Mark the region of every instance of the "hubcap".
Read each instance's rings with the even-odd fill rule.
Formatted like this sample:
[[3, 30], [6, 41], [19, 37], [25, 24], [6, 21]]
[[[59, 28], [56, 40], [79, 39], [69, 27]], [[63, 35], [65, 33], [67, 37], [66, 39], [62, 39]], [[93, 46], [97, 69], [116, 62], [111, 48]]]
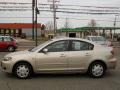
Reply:
[[93, 66], [92, 71], [93, 75], [96, 76], [101, 76], [103, 74], [103, 70], [104, 70], [103, 66], [99, 64], [97, 64]]
[[14, 48], [13, 47], [9, 47], [8, 50], [10, 51], [14, 51]]
[[21, 65], [17, 67], [17, 75], [22, 78], [27, 77], [29, 74], [29, 68], [28, 67], [24, 65]]

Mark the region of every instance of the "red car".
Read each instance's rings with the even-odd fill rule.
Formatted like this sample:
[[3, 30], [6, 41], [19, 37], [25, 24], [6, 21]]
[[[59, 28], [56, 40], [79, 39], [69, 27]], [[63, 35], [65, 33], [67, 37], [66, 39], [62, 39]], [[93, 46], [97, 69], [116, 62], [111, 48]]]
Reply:
[[0, 52], [2, 50], [6, 50], [10, 52], [14, 52], [17, 48], [18, 46], [17, 42], [13, 37], [9, 36], [0, 36]]

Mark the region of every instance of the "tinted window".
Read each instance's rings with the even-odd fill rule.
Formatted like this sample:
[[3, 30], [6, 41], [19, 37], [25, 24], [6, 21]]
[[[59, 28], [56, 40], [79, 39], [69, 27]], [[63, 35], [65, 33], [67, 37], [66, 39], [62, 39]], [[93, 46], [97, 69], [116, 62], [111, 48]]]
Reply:
[[2, 42], [2, 37], [0, 37], [0, 42]]
[[72, 46], [71, 44], [72, 48], [72, 51], [76, 51], [89, 50], [93, 50], [94, 45], [91, 44], [86, 42], [80, 41], [72, 41]]
[[11, 38], [7, 37], [4, 37], [4, 41], [6, 42], [7, 41], [11, 41]]
[[56, 52], [67, 51], [68, 49], [68, 41], [58, 41], [56, 42], [51, 44], [46, 47], [48, 50], [48, 52]]

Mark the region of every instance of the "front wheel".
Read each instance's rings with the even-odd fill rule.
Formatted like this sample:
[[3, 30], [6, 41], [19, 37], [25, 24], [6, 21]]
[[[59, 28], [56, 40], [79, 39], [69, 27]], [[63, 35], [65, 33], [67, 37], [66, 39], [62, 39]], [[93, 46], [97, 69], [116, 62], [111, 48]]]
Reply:
[[14, 68], [13, 72], [14, 71], [13, 73], [16, 74], [14, 75], [21, 79], [25, 79], [31, 76], [32, 72], [32, 68], [29, 64], [25, 63], [18, 63]]
[[93, 63], [89, 66], [88, 73], [89, 75], [95, 78], [99, 78], [103, 76], [104, 76], [104, 75], [106, 71], [105, 65], [103, 63], [99, 62], [95, 62]]

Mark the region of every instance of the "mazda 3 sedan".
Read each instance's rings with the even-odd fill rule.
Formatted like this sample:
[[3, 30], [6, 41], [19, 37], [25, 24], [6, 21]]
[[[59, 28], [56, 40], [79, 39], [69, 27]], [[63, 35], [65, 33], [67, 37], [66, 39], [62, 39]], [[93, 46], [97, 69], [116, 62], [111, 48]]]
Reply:
[[30, 77], [32, 74], [33, 73], [82, 73], [80, 72], [85, 73], [87, 72], [90, 76], [97, 78], [99, 78], [105, 75], [106, 70], [111, 69], [115, 69], [116, 65], [116, 58], [114, 58], [114, 52], [112, 48], [110, 47], [103, 47], [103, 46], [96, 43], [92, 42], [88, 40], [77, 38], [55, 38], [40, 45], [34, 48], [29, 50], [16, 52], [9, 54], [5, 56], [4, 57], [1, 63], [1, 66], [3, 71], [8, 73], [12, 73], [17, 77], [23, 79]]

